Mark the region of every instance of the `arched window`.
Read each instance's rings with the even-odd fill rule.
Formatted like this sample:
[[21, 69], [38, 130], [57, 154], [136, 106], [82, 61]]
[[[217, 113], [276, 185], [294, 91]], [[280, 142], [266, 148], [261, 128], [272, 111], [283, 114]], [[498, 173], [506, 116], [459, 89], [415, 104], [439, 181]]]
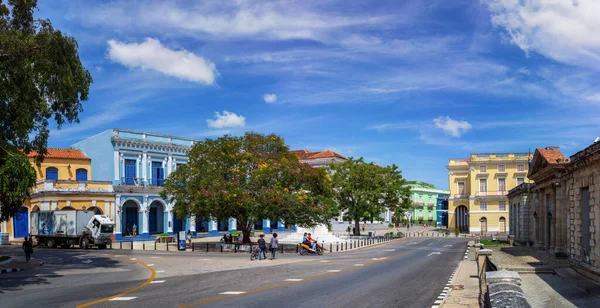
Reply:
[[486, 217], [482, 217], [480, 220], [480, 229], [482, 233], [487, 232], [487, 219]]
[[46, 180], [58, 180], [58, 169], [54, 167], [50, 167], [46, 168]]
[[87, 181], [88, 179], [88, 171], [85, 169], [81, 168], [76, 170], [76, 180], [79, 181]]
[[506, 219], [504, 217], [500, 217], [499, 222], [499, 232], [501, 233], [505, 233], [506, 231]]

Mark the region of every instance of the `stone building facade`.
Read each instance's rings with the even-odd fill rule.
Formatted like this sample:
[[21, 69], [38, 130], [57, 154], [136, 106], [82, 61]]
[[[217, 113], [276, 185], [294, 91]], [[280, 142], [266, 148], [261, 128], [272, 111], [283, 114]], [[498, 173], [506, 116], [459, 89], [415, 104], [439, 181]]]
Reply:
[[515, 237], [515, 242], [521, 245], [527, 245], [531, 242], [533, 244], [531, 237], [531, 222], [533, 219], [533, 213], [530, 209], [531, 207], [530, 203], [533, 198], [531, 190], [533, 183], [523, 183], [518, 186], [510, 190], [507, 196], [509, 200], [509, 234]]

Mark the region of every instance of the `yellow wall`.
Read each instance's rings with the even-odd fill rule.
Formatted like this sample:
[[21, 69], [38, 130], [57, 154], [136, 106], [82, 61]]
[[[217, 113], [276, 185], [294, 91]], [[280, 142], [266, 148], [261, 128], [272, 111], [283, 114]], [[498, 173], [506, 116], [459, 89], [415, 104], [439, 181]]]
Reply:
[[46, 158], [39, 167], [34, 164], [33, 159], [29, 159], [32, 165], [36, 171], [36, 176], [38, 181], [46, 180], [46, 168], [50, 167], [54, 167], [58, 169], [58, 174], [59, 180], [76, 180], [76, 170], [82, 168], [88, 170], [88, 179], [92, 179], [91, 170], [91, 160], [72, 159], [68, 159]]
[[[528, 158], [531, 154], [517, 156], [513, 153], [502, 155], [491, 154], [484, 156], [472, 153], [468, 159], [450, 159], [448, 163], [450, 196], [449, 201], [449, 226], [452, 230], [456, 225], [455, 211], [457, 207], [463, 205], [467, 207], [469, 215], [468, 219], [470, 232], [480, 232], [480, 219], [484, 216], [487, 220], [487, 226], [488, 232], [493, 233], [499, 232], [500, 218], [504, 217], [506, 230], [508, 233], [509, 209], [509, 203], [506, 195], [508, 191], [517, 186], [517, 177], [524, 178], [525, 182], [530, 182], [526, 176], [528, 169]], [[461, 181], [465, 182], [465, 198], [458, 198], [458, 184]], [[480, 193], [480, 178], [487, 178], [487, 192]], [[505, 178], [505, 188], [501, 192], [498, 183], [499, 176]], [[481, 202], [487, 202], [487, 210], [481, 210]], [[498, 171], [498, 165], [505, 165], [505, 172]], [[504, 201], [505, 207], [500, 211], [499, 201]], [[486, 172], [479, 171], [481, 164], [486, 166]], [[517, 165], [523, 165], [523, 171], [517, 171]]]

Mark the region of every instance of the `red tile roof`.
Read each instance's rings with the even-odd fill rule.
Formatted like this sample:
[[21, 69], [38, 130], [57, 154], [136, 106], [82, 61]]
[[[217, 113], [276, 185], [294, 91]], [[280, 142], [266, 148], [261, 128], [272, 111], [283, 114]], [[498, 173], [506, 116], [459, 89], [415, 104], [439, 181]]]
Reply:
[[[75, 159], [90, 160], [90, 158], [84, 155], [84, 154], [81, 150], [71, 149], [48, 148], [45, 157], [46, 158], [69, 159]], [[37, 156], [37, 152], [33, 151], [26, 155], [30, 158]]]
[[335, 157], [343, 159], [347, 159], [345, 157], [337, 153], [330, 150], [326, 150], [326, 151], [319, 152], [309, 157], [308, 159], [330, 158], [334, 158]]
[[306, 159], [315, 154], [319, 152], [313, 152], [306, 150], [292, 150], [291, 152], [295, 154], [302, 160]]
[[538, 148], [536, 149], [549, 164], [565, 164], [568, 162], [566, 157], [558, 150], [550, 150], [542, 148]]

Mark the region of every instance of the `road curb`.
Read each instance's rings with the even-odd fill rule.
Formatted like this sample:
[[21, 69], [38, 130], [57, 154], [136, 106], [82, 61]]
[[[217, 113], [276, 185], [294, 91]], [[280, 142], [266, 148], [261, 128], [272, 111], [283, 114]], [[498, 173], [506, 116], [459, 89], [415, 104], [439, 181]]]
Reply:
[[[443, 290], [438, 297], [432, 306], [432, 308], [439, 308], [443, 307], [450, 293], [450, 289], [452, 282], [458, 271], [464, 261], [465, 260], [461, 260], [450, 276]], [[470, 247], [468, 247], [465, 251], [465, 258], [463, 259], [467, 259], [467, 255], [469, 251]]]
[[0, 269], [0, 274], [2, 274], [14, 272], [18, 272], [24, 270], [22, 269]]
[[0, 265], [8, 264], [8, 263], [12, 262], [13, 259], [10, 257], [8, 259], [0, 262]]

